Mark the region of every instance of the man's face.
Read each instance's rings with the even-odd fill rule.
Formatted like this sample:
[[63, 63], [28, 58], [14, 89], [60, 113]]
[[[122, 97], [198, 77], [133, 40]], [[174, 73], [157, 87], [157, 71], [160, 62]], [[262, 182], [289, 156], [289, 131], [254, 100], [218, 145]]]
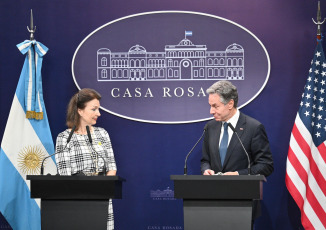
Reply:
[[221, 102], [220, 97], [218, 94], [209, 94], [208, 102], [210, 106], [210, 115], [211, 113], [214, 117], [216, 121], [226, 121], [230, 119], [233, 116], [234, 112], [234, 107], [233, 109], [234, 102], [232, 99], [225, 105]]

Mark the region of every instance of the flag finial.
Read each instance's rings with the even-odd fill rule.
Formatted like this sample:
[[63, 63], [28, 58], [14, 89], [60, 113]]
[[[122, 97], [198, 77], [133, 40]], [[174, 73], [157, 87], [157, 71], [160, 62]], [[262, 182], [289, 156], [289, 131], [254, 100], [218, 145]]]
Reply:
[[36, 30], [36, 25], [34, 28], [33, 21], [33, 13], [31, 8], [31, 12], [30, 25], [30, 29], [27, 25], [27, 29], [30, 33], [30, 39], [31, 41], [34, 40], [34, 34]]
[[324, 23], [326, 19], [325, 17], [324, 19], [321, 23], [321, 16], [320, 5], [320, 1], [318, 1], [317, 20], [316, 18], [317, 22], [312, 18], [313, 22], [317, 25], [317, 38], [320, 39], [321, 39], [321, 29], [320, 25], [324, 24]]

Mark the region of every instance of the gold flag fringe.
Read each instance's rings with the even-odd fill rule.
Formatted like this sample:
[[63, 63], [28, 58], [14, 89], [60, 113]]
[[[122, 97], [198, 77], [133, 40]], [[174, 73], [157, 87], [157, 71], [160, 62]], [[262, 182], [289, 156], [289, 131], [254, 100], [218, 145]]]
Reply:
[[26, 118], [31, 119], [42, 120], [43, 118], [43, 112], [27, 111], [26, 114]]

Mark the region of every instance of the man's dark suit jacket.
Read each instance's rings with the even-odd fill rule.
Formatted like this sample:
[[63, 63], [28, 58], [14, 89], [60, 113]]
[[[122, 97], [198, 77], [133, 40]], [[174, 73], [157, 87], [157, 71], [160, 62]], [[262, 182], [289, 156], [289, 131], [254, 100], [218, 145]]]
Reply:
[[[207, 169], [211, 169], [215, 171], [215, 173], [220, 172], [238, 171], [240, 175], [248, 174], [248, 161], [245, 153], [235, 134], [233, 134], [229, 144], [223, 166], [221, 164], [219, 149], [219, 142], [222, 122], [214, 120], [207, 122], [207, 128], [204, 139], [202, 151], [201, 168], [202, 174]], [[256, 120], [240, 112], [239, 119], [235, 128], [243, 144], [249, 155], [251, 162], [251, 174], [260, 174], [266, 176], [270, 175], [273, 171], [273, 161], [268, 140], [264, 126]]]

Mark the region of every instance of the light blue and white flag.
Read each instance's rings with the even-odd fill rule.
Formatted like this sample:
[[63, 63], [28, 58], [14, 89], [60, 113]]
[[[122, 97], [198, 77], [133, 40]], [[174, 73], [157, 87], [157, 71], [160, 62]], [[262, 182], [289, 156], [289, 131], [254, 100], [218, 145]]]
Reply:
[[[3, 137], [1, 144], [0, 161], [0, 211], [14, 230], [41, 230], [40, 209], [39, 200], [30, 199], [30, 183], [26, 179], [26, 175], [39, 175], [41, 163], [44, 157], [54, 153], [54, 147], [46, 112], [43, 99], [41, 74], [41, 70], [43, 57], [49, 49], [35, 40], [31, 41], [26, 41], [17, 45], [18, 49], [26, 56], [24, 64], [16, 90]], [[45, 173], [55, 174], [57, 170], [53, 159], [51, 158], [46, 161]]]
[[185, 38], [189, 36], [192, 36], [192, 31], [185, 31]]

